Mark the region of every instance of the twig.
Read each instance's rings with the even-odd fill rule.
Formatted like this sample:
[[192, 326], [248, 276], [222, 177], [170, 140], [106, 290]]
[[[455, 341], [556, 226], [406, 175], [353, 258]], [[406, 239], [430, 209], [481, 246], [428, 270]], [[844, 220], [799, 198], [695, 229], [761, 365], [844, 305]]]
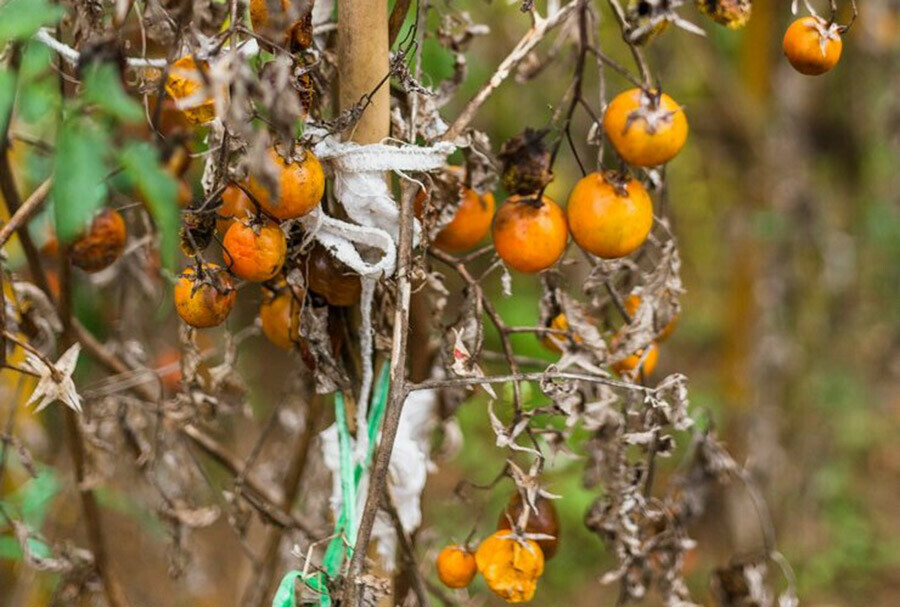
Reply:
[[[46, 28], [41, 28], [38, 32], [34, 34], [33, 39], [44, 44], [56, 52], [71, 65], [75, 65], [79, 62], [80, 52], [54, 38]], [[128, 66], [133, 67], [165, 67], [168, 63], [166, 59], [152, 59], [128, 57], [125, 61]]]
[[382, 497], [384, 507], [389, 515], [400, 545], [407, 570], [410, 574], [412, 581], [412, 588], [418, 601], [419, 607], [429, 607], [430, 603], [428, 597], [423, 577], [418, 567], [411, 539], [404, 529], [393, 499], [386, 486]]
[[45, 200], [50, 190], [51, 184], [51, 178], [49, 178], [40, 185], [18, 209], [8, 222], [0, 228], [0, 247], [4, 246], [8, 239], [11, 237], [12, 233], [28, 222], [31, 217], [38, 211]]
[[365, 504], [348, 573], [347, 591], [347, 606], [360, 605], [361, 589], [361, 575], [366, 553], [385, 483], [402, 410], [406, 395], [406, 358], [411, 289], [409, 274], [412, 258], [413, 230], [413, 200], [416, 194], [416, 187], [406, 187], [401, 197], [398, 254], [397, 283], [395, 296], [396, 304], [393, 322], [393, 336], [390, 364], [390, 384], [388, 401], [384, 416], [381, 438], [376, 451], [374, 464], [372, 468]]
[[651, 79], [649, 67], [641, 51], [636, 45], [629, 41], [626, 31], [627, 25], [625, 14], [618, 0], [607, 0], [621, 28], [623, 39], [630, 49], [636, 64], [640, 70], [643, 86], [641, 87], [648, 90], [651, 85]]
[[657, 389], [606, 377], [584, 373], [558, 371], [550, 373], [544, 372], [529, 372], [513, 374], [478, 377], [463, 377], [429, 380], [406, 386], [409, 392], [421, 390], [466, 386], [474, 386], [486, 383], [491, 384], [511, 382], [552, 380], [556, 379], [565, 380], [581, 381], [649, 394], [655, 394]]
[[442, 137], [443, 140], [455, 140], [469, 124], [483, 104], [510, 74], [517, 65], [528, 56], [531, 51], [541, 42], [548, 32], [565, 21], [575, 10], [585, 4], [587, 0], [574, 0], [547, 18], [538, 20], [534, 25], [520, 40], [513, 49], [501, 63], [488, 81], [466, 105], [459, 115]]

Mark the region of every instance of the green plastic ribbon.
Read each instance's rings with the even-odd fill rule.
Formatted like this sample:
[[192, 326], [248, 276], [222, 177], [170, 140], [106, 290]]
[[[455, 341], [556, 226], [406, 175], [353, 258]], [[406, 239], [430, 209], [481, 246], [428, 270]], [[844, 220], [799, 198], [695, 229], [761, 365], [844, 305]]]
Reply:
[[[352, 440], [347, 421], [343, 392], [335, 394], [335, 418], [338, 435], [339, 469], [341, 492], [341, 509], [336, 523], [333, 537], [326, 549], [322, 564], [322, 571], [308, 576], [303, 580], [307, 587], [319, 595], [319, 607], [331, 607], [332, 603], [327, 582], [338, 574], [347, 555], [355, 545], [358, 529], [356, 517], [357, 494], [362, 476], [372, 460], [375, 443], [385, 414], [389, 384], [389, 369], [386, 363], [379, 374], [368, 415], [367, 428], [368, 445], [365, 460], [354, 465], [352, 455]], [[272, 607], [295, 607], [294, 583], [302, 573], [294, 569], [283, 576], [272, 603]]]

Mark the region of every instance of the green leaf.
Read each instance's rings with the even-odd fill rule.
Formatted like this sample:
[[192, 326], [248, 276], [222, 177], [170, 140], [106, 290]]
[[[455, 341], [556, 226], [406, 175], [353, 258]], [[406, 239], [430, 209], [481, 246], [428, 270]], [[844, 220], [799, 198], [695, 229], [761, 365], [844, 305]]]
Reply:
[[0, 68], [0, 132], [5, 132], [6, 128], [6, 122], [9, 118], [15, 98], [16, 90], [16, 74], [10, 70], [4, 68]]
[[53, 24], [64, 14], [64, 9], [45, 0], [8, 0], [0, 4], [0, 46], [13, 39], [21, 39], [28, 38], [35, 34], [40, 27]]
[[32, 40], [22, 45], [22, 54], [19, 69], [20, 77], [24, 80], [29, 80], [39, 78], [43, 76], [50, 76], [56, 84], [57, 80], [57, 73], [52, 69], [53, 51], [45, 45], [36, 41]]
[[177, 185], [173, 177], [160, 167], [156, 151], [148, 143], [129, 143], [120, 155], [120, 160], [126, 173], [141, 194], [151, 213], [161, 234], [160, 252], [164, 265], [170, 269], [174, 268], [176, 260], [178, 235], [180, 219], [177, 203]]
[[45, 78], [28, 82], [23, 82], [19, 90], [17, 105], [17, 118], [29, 124], [39, 124], [48, 120], [52, 120], [56, 118], [61, 99], [58, 84], [55, 79]]
[[52, 500], [57, 494], [59, 490], [59, 483], [51, 470], [42, 470], [36, 478], [32, 479], [22, 487], [21, 500], [21, 508], [24, 521], [35, 528], [39, 528], [43, 522]]
[[136, 122], [142, 120], [143, 114], [140, 104], [125, 93], [118, 70], [113, 65], [106, 63], [95, 63], [90, 66], [86, 72], [84, 80], [84, 97], [89, 103], [97, 105], [109, 115], [123, 122]]
[[294, 587], [296, 579], [301, 575], [301, 571], [293, 570], [287, 573], [282, 579], [273, 598], [272, 607], [295, 607], [295, 592]]
[[108, 139], [104, 133], [88, 122], [76, 120], [70, 120], [63, 124], [57, 142], [52, 191], [51, 195], [58, 238], [63, 241], [72, 241], [90, 221], [96, 210], [106, 198], [107, 192], [105, 181], [107, 171], [105, 153], [108, 147]]

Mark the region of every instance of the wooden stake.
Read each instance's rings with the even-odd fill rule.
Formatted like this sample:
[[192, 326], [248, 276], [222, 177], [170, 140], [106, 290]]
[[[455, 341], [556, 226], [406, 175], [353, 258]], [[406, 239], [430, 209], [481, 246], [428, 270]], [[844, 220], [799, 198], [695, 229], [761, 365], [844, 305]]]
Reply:
[[374, 91], [389, 73], [388, 17], [388, 0], [339, 0], [338, 5], [338, 39], [337, 44], [339, 79], [339, 104], [341, 111], [351, 108], [372, 93], [371, 99], [358, 123], [347, 134], [352, 140], [362, 144], [375, 143], [388, 136], [390, 124], [389, 86], [386, 82]]
[[[389, 87], [385, 80], [389, 71], [389, 33], [387, 0], [338, 0], [338, 33], [337, 48], [339, 80], [339, 106], [341, 111], [352, 108], [362, 101], [365, 107], [359, 122], [344, 136], [360, 144], [378, 143], [390, 134], [390, 110]], [[373, 574], [390, 579], [385, 570], [385, 565], [377, 556], [374, 545], [370, 545], [367, 553], [375, 562]], [[392, 596], [386, 596], [378, 604], [387, 607], [393, 604]], [[357, 597], [353, 587], [347, 602], [352, 605]]]

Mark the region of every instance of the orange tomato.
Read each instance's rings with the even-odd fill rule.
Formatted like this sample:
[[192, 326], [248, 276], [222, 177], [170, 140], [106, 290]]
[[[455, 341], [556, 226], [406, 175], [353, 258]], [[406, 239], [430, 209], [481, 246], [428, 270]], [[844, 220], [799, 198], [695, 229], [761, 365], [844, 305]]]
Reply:
[[[613, 370], [620, 375], [624, 375], [627, 372], [633, 372], [637, 369], [643, 355], [643, 349], [642, 349], [617, 362], [612, 365]], [[649, 350], [643, 362], [642, 368], [644, 375], [648, 376], [652, 374], [657, 364], [659, 355], [659, 349], [656, 343], [652, 343], [649, 347]]]
[[568, 222], [573, 238], [580, 247], [591, 254], [608, 259], [624, 257], [638, 249], [649, 235], [653, 222], [653, 208], [649, 195], [639, 181], [632, 179], [623, 184], [618, 184], [613, 176], [599, 173], [591, 173], [580, 180], [572, 190], [567, 207]]
[[185, 323], [196, 328], [207, 328], [219, 325], [226, 319], [233, 307], [236, 295], [231, 278], [216, 264], [207, 263], [202, 266], [203, 281], [198, 278], [196, 270], [192, 267], [186, 268], [176, 283], [173, 292], [176, 311]]
[[496, 214], [493, 224], [493, 238], [495, 250], [504, 262], [512, 268], [525, 273], [535, 273], [547, 269], [556, 263], [564, 254], [568, 237], [567, 218], [562, 210], [553, 200], [545, 195], [541, 201], [516, 195], [507, 199]]
[[438, 233], [433, 242], [437, 248], [450, 253], [460, 253], [470, 250], [484, 238], [490, 229], [495, 207], [494, 197], [490, 192], [481, 197], [473, 190], [463, 186], [461, 194], [462, 201], [453, 220]]
[[627, 163], [642, 167], [649, 167], [664, 164], [676, 156], [685, 143], [688, 133], [688, 122], [682, 109], [672, 98], [665, 94], [661, 94], [657, 97], [634, 87], [618, 95], [609, 103], [603, 117], [603, 129], [608, 139], [619, 154]]
[[[662, 329], [658, 329], [658, 333], [655, 339], [659, 342], [666, 340], [674, 331], [677, 326], [679, 320], [678, 316], [674, 316], [669, 321]], [[640, 296], [632, 294], [625, 299], [624, 306], [627, 313], [633, 317], [637, 312], [640, 307], [642, 300]], [[654, 316], [654, 329], [656, 330], [656, 319]]]
[[262, 282], [271, 279], [279, 273], [285, 261], [287, 245], [284, 233], [278, 225], [269, 222], [261, 226], [252, 226], [236, 220], [228, 230], [223, 241], [227, 266], [237, 277], [253, 282]]
[[251, 215], [255, 214], [256, 209], [249, 197], [241, 188], [234, 184], [229, 184], [222, 193], [222, 204], [217, 213], [219, 217], [216, 222], [216, 228], [220, 234], [225, 235], [236, 219], [246, 219]]
[[299, 317], [300, 307], [290, 290], [285, 287], [279, 293], [265, 295], [259, 313], [263, 334], [277, 347], [287, 350], [292, 349], [299, 337]]
[[436, 565], [439, 578], [444, 585], [450, 588], [462, 588], [468, 586], [473, 579], [477, 570], [475, 556], [464, 548], [457, 545], [451, 545], [442, 549], [437, 558]]
[[279, 220], [285, 220], [304, 216], [313, 210], [319, 203], [324, 193], [325, 183], [324, 171], [319, 161], [312, 152], [306, 150], [304, 160], [288, 163], [273, 149], [270, 149], [270, 157], [280, 169], [280, 194], [278, 200], [273, 200], [269, 191], [252, 176], [246, 187], [266, 213]]
[[805, 75], [820, 75], [832, 69], [839, 61], [842, 50], [842, 42], [839, 27], [835, 24], [830, 25], [823, 19], [812, 15], [795, 20], [788, 28], [783, 39], [783, 51], [791, 64], [797, 71]]

